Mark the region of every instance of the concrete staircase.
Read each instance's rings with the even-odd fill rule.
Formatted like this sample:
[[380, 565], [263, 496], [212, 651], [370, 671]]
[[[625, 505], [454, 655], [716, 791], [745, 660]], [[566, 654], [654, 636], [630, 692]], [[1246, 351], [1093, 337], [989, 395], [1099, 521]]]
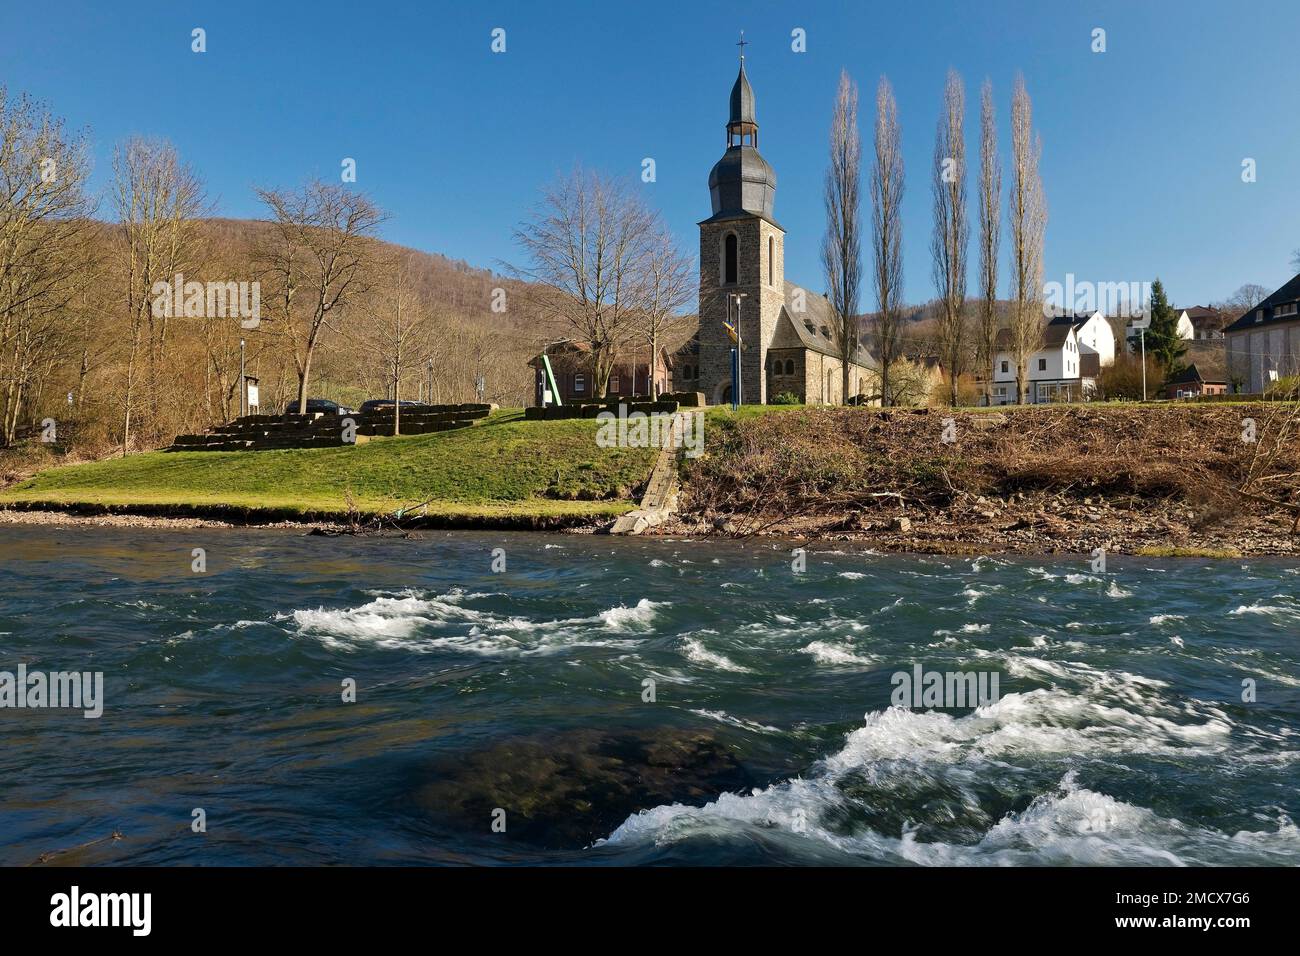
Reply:
[[673, 417], [668, 439], [660, 450], [638, 508], [618, 518], [609, 530], [610, 534], [627, 535], [637, 535], [661, 524], [676, 510], [678, 486], [678, 464], [683, 451], [682, 442], [686, 415], [699, 413], [678, 412]]

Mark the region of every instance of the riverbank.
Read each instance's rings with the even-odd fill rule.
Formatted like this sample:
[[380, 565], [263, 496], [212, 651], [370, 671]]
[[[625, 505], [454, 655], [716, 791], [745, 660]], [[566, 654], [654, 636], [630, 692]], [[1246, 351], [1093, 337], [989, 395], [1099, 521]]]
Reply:
[[270, 525], [293, 522], [353, 525], [396, 522], [429, 527], [551, 529], [605, 522], [631, 509], [654, 460], [654, 449], [601, 448], [595, 442], [595, 421], [524, 422], [521, 410], [502, 410], [474, 427], [432, 434], [373, 439], [355, 447], [228, 452], [154, 452], [46, 470], [0, 491], [0, 506], [26, 511], [63, 511], [78, 515], [127, 515], [156, 519], [193, 518], [239, 525]]
[[[970, 411], [786, 408], [709, 409], [702, 457], [683, 460], [680, 512], [652, 534], [675, 537], [748, 537], [842, 541], [878, 551], [959, 554], [1125, 553], [1158, 556], [1300, 555], [1290, 501], [1300, 500], [1292, 477], [1300, 468], [1294, 405], [1172, 405], [1056, 406]], [[654, 449], [598, 448], [593, 421], [524, 422], [515, 411], [496, 413], [485, 425], [452, 433], [379, 440], [357, 448], [270, 452], [153, 454], [47, 471], [0, 492], [0, 523], [181, 527], [406, 528], [599, 532], [634, 505], [653, 460]]]
[[965, 411], [808, 408], [781, 414], [711, 417], [706, 456], [685, 463], [681, 514], [655, 532], [668, 535], [729, 534], [855, 541], [879, 550], [928, 553], [1090, 553], [1097, 549], [1154, 556], [1300, 555], [1300, 540], [1294, 533], [1300, 490], [1300, 412], [1291, 404], [1054, 405]]

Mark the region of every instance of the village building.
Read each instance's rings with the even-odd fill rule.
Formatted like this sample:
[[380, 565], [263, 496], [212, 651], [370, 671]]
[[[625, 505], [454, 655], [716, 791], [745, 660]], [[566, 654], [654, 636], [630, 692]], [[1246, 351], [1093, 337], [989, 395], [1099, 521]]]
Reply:
[[[1104, 314], [1098, 310], [1090, 315], [1063, 315], [1052, 318], [1044, 327], [1041, 347], [1028, 358], [1026, 375], [1027, 403], [1084, 401], [1093, 398], [1102, 368], [1114, 364], [1116, 345], [1114, 333]], [[990, 405], [1017, 404], [1017, 368], [1010, 330], [1005, 328], [998, 332], [993, 363]]]
[[[732, 349], [740, 347], [741, 400], [747, 404], [765, 404], [788, 394], [807, 404], [837, 404], [844, 401], [842, 363], [836, 343], [834, 310], [826, 298], [786, 279], [784, 270], [785, 232], [773, 215], [777, 174], [759, 152], [754, 92], [746, 75], [743, 53], [739, 73], [731, 92], [725, 151], [708, 176], [712, 216], [700, 222], [700, 268], [698, 356], [681, 386], [703, 392], [709, 405], [732, 402]], [[860, 344], [849, 363], [849, 398], [878, 393], [874, 359]]]
[[1223, 338], [1223, 329], [1231, 322], [1233, 317], [1217, 309], [1198, 305], [1180, 311], [1178, 325], [1180, 337], [1189, 338], [1183, 332], [1185, 318], [1192, 331], [1191, 339], [1195, 341], [1219, 340]]
[[1165, 397], [1171, 399], [1185, 399], [1213, 395], [1228, 394], [1228, 384], [1226, 380], [1206, 380], [1194, 361], [1167, 382], [1164, 389]]
[[[564, 341], [547, 346], [544, 354], [549, 359], [562, 402], [567, 405], [602, 400], [596, 389], [594, 356], [589, 342]], [[638, 352], [630, 351], [617, 361], [611, 371], [605, 398], [643, 397], [650, 395], [651, 372], [647, 346]], [[655, 365], [655, 395], [672, 391], [673, 357], [665, 349], [661, 349]], [[546, 394], [550, 391], [541, 354], [528, 361], [529, 366], [534, 369], [534, 405], [554, 404], [554, 398], [546, 402]]]
[[[1213, 311], [1198, 306], [1191, 309], [1181, 310], [1175, 309], [1176, 318], [1175, 331], [1178, 337], [1185, 341], [1193, 341], [1199, 338], [1213, 338], [1209, 335], [1201, 336], [1198, 332], [1196, 321], [1193, 317], [1193, 310]], [[1130, 323], [1126, 328], [1125, 336], [1131, 350], [1137, 352], [1140, 348], [1141, 333], [1139, 327]]]
[[1236, 387], [1249, 393], [1263, 393], [1274, 381], [1300, 374], [1300, 273], [1223, 330], [1229, 379]]

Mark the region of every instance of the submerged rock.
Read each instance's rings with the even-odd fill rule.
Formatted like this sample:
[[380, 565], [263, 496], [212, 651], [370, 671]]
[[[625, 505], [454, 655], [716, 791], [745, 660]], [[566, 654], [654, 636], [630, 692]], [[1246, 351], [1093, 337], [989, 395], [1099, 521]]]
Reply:
[[424, 812], [468, 830], [491, 834], [494, 810], [505, 810], [506, 837], [551, 849], [585, 847], [616, 829], [631, 814], [663, 804], [680, 803], [701, 805], [724, 792], [748, 789], [754, 782], [723, 742], [709, 733], [665, 728], [646, 730], [582, 730], [509, 739], [481, 751], [440, 758], [431, 769], [433, 779], [418, 789], [417, 801]]

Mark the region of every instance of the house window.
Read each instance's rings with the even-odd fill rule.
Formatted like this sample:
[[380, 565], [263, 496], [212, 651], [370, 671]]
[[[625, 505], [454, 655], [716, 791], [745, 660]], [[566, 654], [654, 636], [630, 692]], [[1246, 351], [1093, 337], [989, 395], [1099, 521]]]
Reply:
[[769, 284], [775, 285], [774, 272], [774, 237], [769, 236], [768, 260]]
[[1293, 302], [1276, 307], [1275, 312], [1275, 317], [1295, 315], [1297, 312], [1297, 303]]
[[609, 388], [615, 392], [619, 391], [621, 384], [621, 378], [617, 375], [611, 375], [609, 384]]
[[1009, 373], [1009, 362], [1004, 359], [1001, 363], [1001, 373]]
[[585, 390], [585, 376], [581, 374], [574, 374], [574, 389], [575, 393], [584, 392]]
[[724, 241], [724, 268], [723, 283], [729, 285], [738, 283], [738, 243], [737, 236], [733, 233], [728, 233]]
[[1041, 357], [1038, 361], [1038, 371], [1046, 371], [1047, 365], [1046, 359], [1041, 359]]

